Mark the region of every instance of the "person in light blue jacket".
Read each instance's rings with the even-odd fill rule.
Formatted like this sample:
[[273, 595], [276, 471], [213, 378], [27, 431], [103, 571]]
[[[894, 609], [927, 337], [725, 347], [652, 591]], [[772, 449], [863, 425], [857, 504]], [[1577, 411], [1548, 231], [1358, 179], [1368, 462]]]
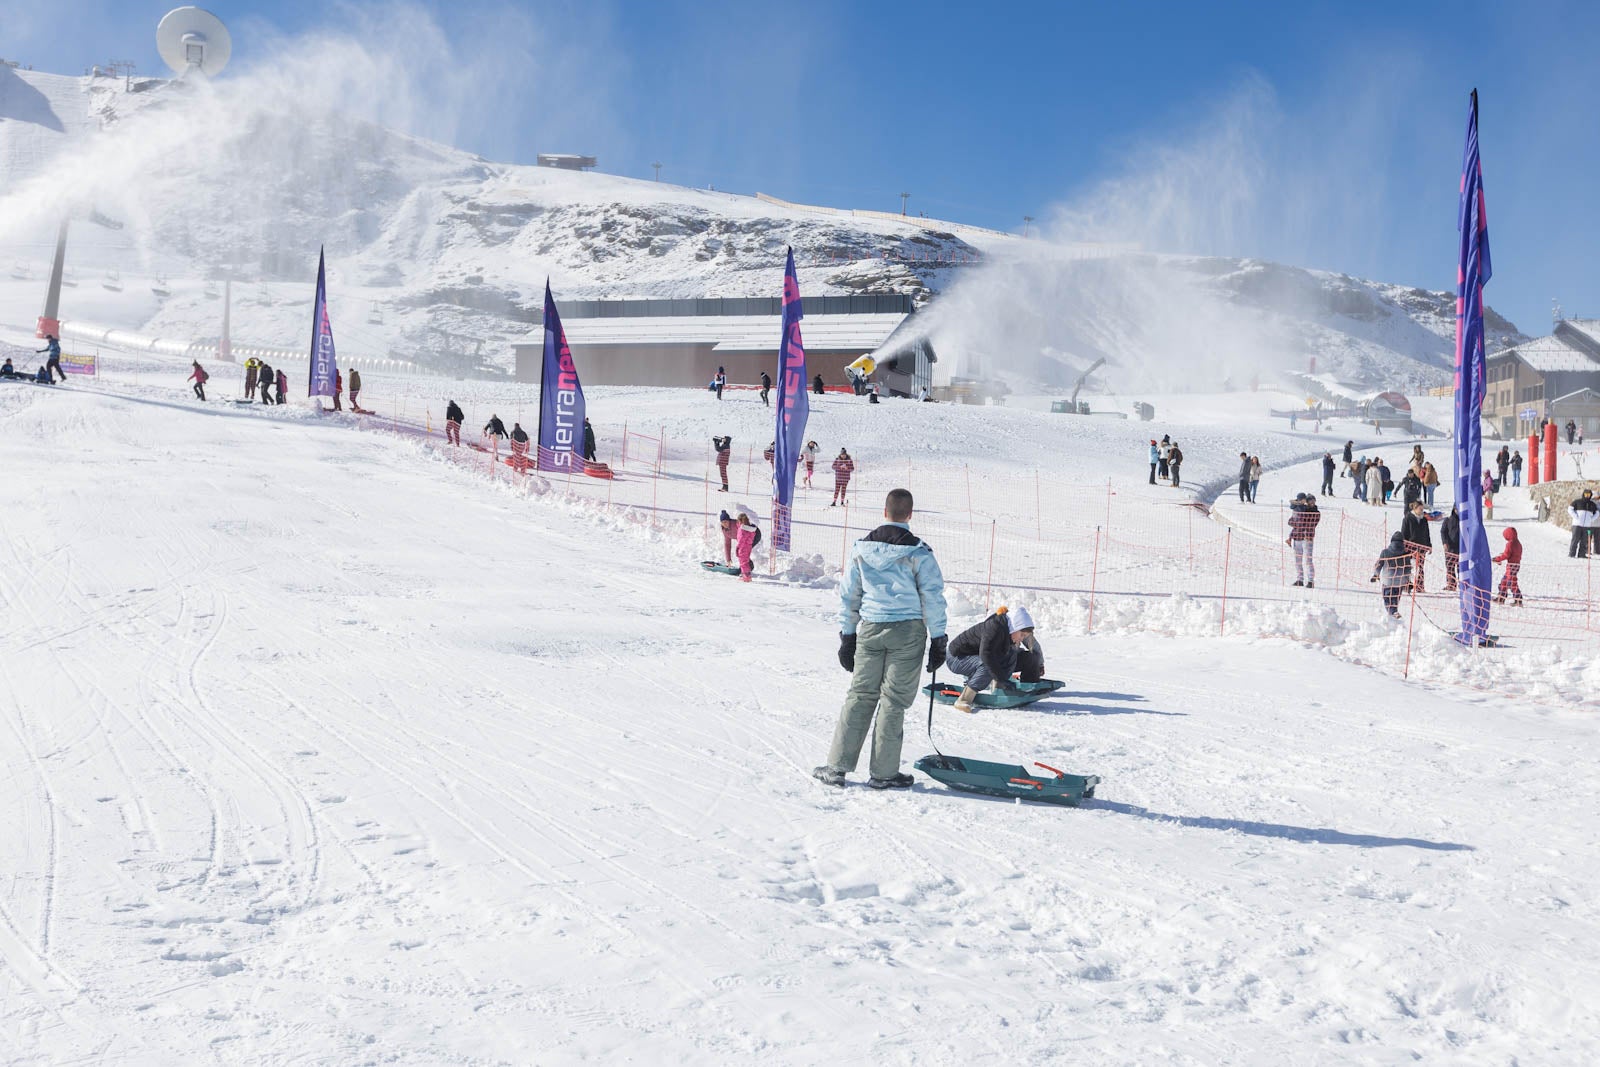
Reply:
[[911, 533], [907, 524], [913, 513], [913, 496], [907, 489], [893, 489], [887, 496], [884, 517], [888, 521], [854, 545], [841, 582], [841, 625], [840, 664], [852, 673], [852, 680], [835, 729], [827, 763], [815, 769], [814, 776], [826, 784], [841, 785], [857, 765], [869, 725], [874, 729], [868, 786], [878, 789], [907, 788], [913, 784], [913, 776], [899, 772], [904, 714], [916, 697], [927, 642], [927, 671], [935, 671], [945, 662], [947, 613], [942, 574], [932, 549]]
[[1149, 459], [1150, 467], [1149, 484], [1156, 485], [1157, 468], [1161, 461], [1162, 457], [1160, 449], [1155, 439], [1151, 439], [1149, 447]]

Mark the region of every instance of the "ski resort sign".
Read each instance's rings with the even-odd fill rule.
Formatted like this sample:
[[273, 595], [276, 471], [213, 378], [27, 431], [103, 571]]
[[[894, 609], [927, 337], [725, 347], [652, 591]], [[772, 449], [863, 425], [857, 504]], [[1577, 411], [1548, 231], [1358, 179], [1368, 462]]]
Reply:
[[538, 436], [537, 470], [556, 473], [581, 471], [581, 454], [579, 447], [585, 415], [585, 399], [560, 318], [547, 280], [544, 311], [544, 340]]
[[312, 341], [309, 362], [308, 396], [335, 396], [337, 392], [336, 376], [337, 372], [336, 353], [326, 298], [325, 260], [323, 251], [319, 249], [319, 264], [317, 277]]

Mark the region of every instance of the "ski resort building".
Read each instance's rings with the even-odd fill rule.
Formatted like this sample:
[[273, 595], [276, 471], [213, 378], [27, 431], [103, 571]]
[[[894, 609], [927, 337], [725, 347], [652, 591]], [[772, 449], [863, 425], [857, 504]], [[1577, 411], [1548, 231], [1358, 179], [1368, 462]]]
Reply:
[[[704, 388], [721, 366], [731, 385], [759, 383], [761, 372], [775, 373], [781, 335], [781, 298], [741, 298], [574, 300], [561, 303], [561, 319], [582, 381], [587, 385], [686, 386]], [[843, 368], [855, 359], [878, 350], [912, 313], [912, 297], [902, 294], [803, 297], [805, 313], [802, 328], [809, 374], [821, 374], [827, 386], [846, 385]], [[514, 345], [516, 380], [539, 382], [543, 341], [542, 331]]]
[[1490, 354], [1487, 358], [1487, 388], [1482, 419], [1506, 438], [1524, 435], [1545, 417], [1563, 424], [1570, 418], [1583, 428], [1586, 436], [1600, 435], [1600, 320], [1572, 319], [1559, 321], [1551, 335]]

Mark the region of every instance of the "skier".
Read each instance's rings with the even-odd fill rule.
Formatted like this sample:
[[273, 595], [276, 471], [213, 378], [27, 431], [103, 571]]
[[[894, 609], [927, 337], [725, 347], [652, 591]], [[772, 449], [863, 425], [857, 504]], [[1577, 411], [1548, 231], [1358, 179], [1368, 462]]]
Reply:
[[1157, 474], [1162, 479], [1170, 479], [1169, 464], [1170, 452], [1172, 447], [1169, 435], [1164, 434], [1158, 446], [1158, 465]]
[[45, 338], [47, 342], [45, 349], [36, 350], [36, 354], [48, 353], [46, 368], [51, 374], [51, 382], [54, 383], [54, 374], [59, 373], [61, 382], [66, 382], [66, 376], [60, 365], [61, 351], [58, 337], [52, 334], [47, 334]]
[[[192, 372], [188, 379], [195, 382], [193, 389], [198, 400], [206, 401], [204, 386], [209, 377], [207, 373], [197, 361], [192, 361]], [[8, 359], [4, 372], [9, 376], [10, 363]]]
[[719, 366], [716, 374], [713, 379], [713, 389], [719, 401], [722, 399], [722, 395], [726, 385], [726, 375], [723, 367]]
[[1510, 467], [1512, 478], [1512, 486], [1521, 486], [1521, 474], [1524, 462], [1519, 449], [1513, 452], [1510, 463]]
[[772, 384], [772, 380], [770, 376], [766, 371], [761, 372], [761, 385], [760, 398], [765, 406], [770, 406], [769, 396]]
[[522, 428], [518, 422], [514, 422], [510, 437], [510, 444], [511, 456], [509, 461], [511, 468], [519, 473], [525, 473], [529, 467], [528, 459], [530, 438]]
[[842, 447], [840, 452], [832, 464], [835, 480], [834, 498], [829, 506], [835, 506], [846, 503], [846, 496], [849, 482], [855, 467], [854, 461]]
[[1425, 592], [1425, 558], [1432, 550], [1432, 540], [1427, 517], [1420, 499], [1408, 501], [1407, 512], [1402, 521], [1400, 531], [1408, 547], [1413, 553], [1413, 582], [1415, 590], [1419, 594]]
[[1320, 491], [1321, 495], [1331, 497], [1333, 493], [1333, 482], [1336, 464], [1330, 452], [1325, 452], [1322, 464], [1322, 483]]
[[1370, 581], [1376, 583], [1380, 581], [1384, 609], [1391, 618], [1399, 619], [1398, 604], [1401, 594], [1410, 585], [1410, 568], [1413, 557], [1405, 542], [1401, 531], [1395, 531], [1391, 536], [1389, 543], [1379, 557]]
[[1502, 532], [1507, 545], [1500, 555], [1493, 557], [1492, 562], [1507, 564], [1494, 602], [1505, 604], [1508, 591], [1512, 598], [1512, 606], [1522, 607], [1523, 601], [1518, 580], [1522, 555], [1522, 545], [1518, 538], [1515, 527], [1508, 526]]
[[1161, 461], [1161, 455], [1159, 446], [1155, 439], [1150, 439], [1149, 452], [1149, 461], [1150, 465], [1149, 484], [1156, 485], [1156, 476], [1158, 467]]
[[1289, 520], [1290, 535], [1287, 541], [1293, 552], [1297, 577], [1294, 586], [1314, 587], [1315, 568], [1313, 555], [1315, 531], [1321, 517], [1315, 497], [1308, 493], [1299, 493], [1291, 504]]
[[333, 399], [333, 411], [342, 411], [341, 399], [344, 388], [344, 381], [342, 372], [336, 369], [335, 392]]
[[490, 419], [483, 428], [482, 433], [494, 439], [493, 443], [498, 449], [498, 439], [506, 437], [507, 433], [503, 423], [496, 414], [492, 414]]
[[1591, 531], [1600, 519], [1591, 489], [1584, 489], [1581, 497], [1572, 501], [1569, 505], [1568, 511], [1571, 522], [1571, 536], [1569, 546], [1569, 558], [1588, 558]]
[[1184, 458], [1177, 442], [1172, 441], [1168, 457], [1168, 462], [1171, 478], [1171, 487], [1180, 487], [1181, 483], [1180, 468]]
[[819, 372], [814, 378], [812, 384], [813, 394], [820, 396], [825, 394], [825, 387], [822, 377]]
[[804, 481], [804, 486], [810, 489], [816, 460], [820, 450], [818, 444], [814, 440], [808, 442], [802, 452], [802, 456], [805, 468]]
[[949, 666], [952, 671], [964, 677], [964, 688], [953, 706], [957, 711], [973, 713], [973, 702], [979, 694], [992, 686], [1007, 693], [1016, 689], [1011, 675], [1021, 669], [1024, 681], [1036, 681], [1043, 676], [1044, 663], [1042, 650], [1034, 638], [1034, 623], [1026, 609], [1019, 607], [1013, 611], [1002, 606], [991, 616], [955, 637], [949, 644]]
[[1249, 502], [1256, 503], [1259, 483], [1262, 473], [1262, 467], [1259, 457], [1252, 456], [1250, 461]]
[[914, 777], [899, 771], [905, 711], [916, 697], [926, 643], [926, 669], [934, 673], [945, 661], [947, 641], [943, 576], [931, 549], [911, 533], [908, 525], [913, 513], [912, 493], [896, 488], [887, 495], [884, 516], [886, 523], [855, 543], [840, 586], [841, 606], [840, 664], [853, 675], [833, 736], [827, 761], [812, 774], [826, 784], [843, 786], [846, 774], [856, 767], [869, 725], [873, 725], [869, 788], [910, 788]]
[[583, 457], [586, 462], [592, 463], [596, 461], [596, 440], [594, 431], [589, 419], [585, 416], [583, 430]]
[[359, 370], [352, 368], [349, 383], [349, 392], [351, 408], [354, 411], [360, 411], [358, 396], [362, 386]]
[[1459, 565], [1460, 523], [1458, 507], [1452, 504], [1451, 512], [1441, 523], [1440, 533], [1446, 569], [1444, 592], [1456, 591]]
[[728, 473], [728, 468], [731, 455], [731, 436], [713, 436], [712, 441], [716, 455], [716, 463], [722, 482], [720, 492], [729, 492]]
[[247, 359], [244, 365], [245, 375], [244, 397], [253, 401], [255, 392], [260, 365], [260, 361], [252, 357]]
[[1366, 469], [1363, 494], [1365, 500], [1369, 505], [1380, 506], [1383, 502], [1384, 497], [1382, 467], [1377, 459], [1368, 462]]
[[271, 405], [271, 390], [275, 383], [275, 370], [263, 361], [258, 372], [258, 383], [262, 405]]
[[1240, 465], [1238, 483], [1238, 495], [1241, 502], [1249, 502], [1250, 496], [1251, 461], [1248, 453], [1242, 451], [1239, 455]]
[[460, 429], [464, 419], [464, 413], [453, 399], [447, 402], [446, 417], [446, 435], [447, 441], [459, 447], [460, 443]]
[[276, 375], [276, 403], [280, 405], [284, 404], [286, 399], [286, 394], [288, 390], [288, 378], [286, 372], [281, 368], [279, 368]]
[[748, 583], [752, 581], [753, 568], [751, 560], [754, 549], [761, 541], [761, 532], [751, 517], [742, 510], [738, 515], [737, 538], [737, 556], [741, 571], [740, 581]]

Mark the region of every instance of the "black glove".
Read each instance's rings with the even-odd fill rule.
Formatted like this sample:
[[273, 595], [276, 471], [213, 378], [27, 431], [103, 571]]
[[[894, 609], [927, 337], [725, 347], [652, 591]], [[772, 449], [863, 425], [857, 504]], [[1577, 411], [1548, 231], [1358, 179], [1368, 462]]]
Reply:
[[926, 669], [931, 673], [936, 672], [946, 661], [948, 638], [946, 634], [931, 638], [929, 645], [929, 654]]
[[1375, 584], [1378, 580], [1378, 576], [1374, 574], [1368, 581]]
[[853, 672], [854, 667], [857, 638], [856, 634], [841, 634], [838, 656], [840, 664], [845, 670]]
[[1014, 679], [1008, 677], [997, 679], [996, 684], [997, 688], [1003, 692], [1010, 693], [1016, 692], [1019, 688]]

